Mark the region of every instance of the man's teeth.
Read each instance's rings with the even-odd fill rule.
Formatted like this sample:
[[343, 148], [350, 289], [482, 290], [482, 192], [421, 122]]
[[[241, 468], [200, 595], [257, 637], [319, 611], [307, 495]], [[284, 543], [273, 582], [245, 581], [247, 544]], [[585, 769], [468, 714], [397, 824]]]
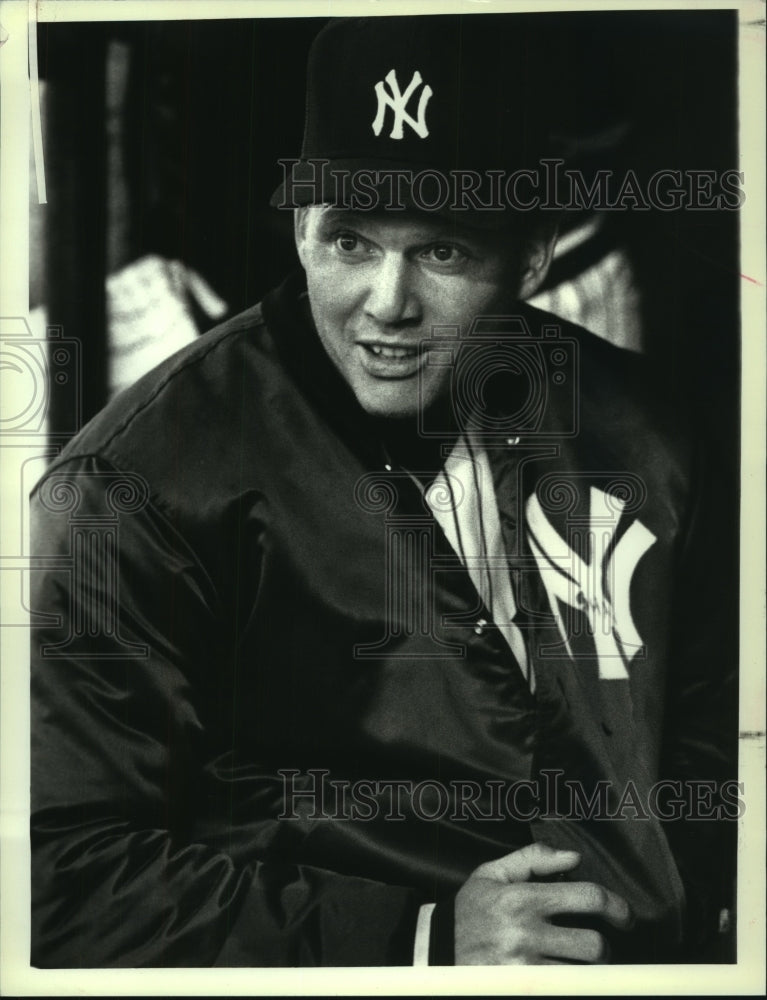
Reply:
[[386, 347], [375, 345], [369, 345], [369, 349], [377, 356], [389, 359], [402, 359], [415, 356], [418, 352], [418, 348]]

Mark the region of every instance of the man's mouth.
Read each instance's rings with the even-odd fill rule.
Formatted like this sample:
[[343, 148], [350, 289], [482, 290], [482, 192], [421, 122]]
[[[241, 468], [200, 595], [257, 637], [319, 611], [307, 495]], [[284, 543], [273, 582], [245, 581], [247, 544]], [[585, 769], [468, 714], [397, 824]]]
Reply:
[[384, 346], [376, 344], [365, 344], [364, 346], [376, 356], [391, 359], [403, 359], [413, 357], [418, 354], [420, 349], [417, 347], [396, 347]]
[[358, 345], [361, 351], [361, 359], [362, 365], [369, 375], [377, 378], [394, 379], [400, 379], [412, 377], [419, 371], [425, 361], [427, 352], [421, 345], [385, 344], [378, 342], [367, 342], [359, 341]]

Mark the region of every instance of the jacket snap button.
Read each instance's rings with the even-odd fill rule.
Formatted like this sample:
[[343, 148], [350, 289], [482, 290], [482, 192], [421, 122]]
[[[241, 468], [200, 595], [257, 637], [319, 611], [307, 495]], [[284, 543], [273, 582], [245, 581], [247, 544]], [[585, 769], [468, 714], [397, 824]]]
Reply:
[[392, 471], [392, 467], [390, 464], [386, 463], [384, 466], [385, 471], [390, 472]]
[[485, 626], [487, 625], [487, 621], [483, 618], [478, 620], [478, 621], [474, 628], [474, 632], [478, 635], [483, 634]]

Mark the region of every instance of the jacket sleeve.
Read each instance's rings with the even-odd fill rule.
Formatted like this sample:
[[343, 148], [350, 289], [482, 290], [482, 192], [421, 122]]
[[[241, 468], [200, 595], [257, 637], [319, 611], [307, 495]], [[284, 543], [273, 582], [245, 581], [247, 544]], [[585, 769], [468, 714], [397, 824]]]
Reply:
[[734, 961], [734, 926], [720, 926], [720, 915], [725, 908], [734, 913], [737, 831], [741, 796], [737, 787], [738, 699], [738, 537], [736, 504], [728, 502], [725, 485], [718, 482], [700, 452], [691, 486], [693, 502], [679, 562], [670, 654], [661, 778], [683, 783], [684, 815], [665, 826], [685, 886], [688, 920], [686, 947], [688, 961]]
[[274, 814], [255, 819], [252, 850], [226, 850], [226, 816], [221, 817], [224, 837], [190, 836], [190, 814], [212, 779], [205, 766], [205, 705], [199, 682], [203, 666], [210, 672], [220, 620], [214, 588], [199, 561], [152, 502], [140, 478], [121, 475], [88, 457], [59, 466], [37, 487], [32, 500], [32, 568], [31, 731], [32, 963], [40, 967], [267, 966], [411, 964], [419, 900], [414, 890], [292, 863], [289, 852], [274, 850], [281, 824]]

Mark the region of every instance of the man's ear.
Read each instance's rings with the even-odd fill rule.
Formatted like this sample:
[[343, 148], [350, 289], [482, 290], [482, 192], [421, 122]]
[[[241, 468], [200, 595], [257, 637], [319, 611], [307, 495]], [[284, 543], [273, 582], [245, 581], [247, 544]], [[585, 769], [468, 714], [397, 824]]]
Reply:
[[556, 228], [531, 239], [528, 244], [522, 269], [518, 298], [523, 300], [532, 297], [543, 283], [549, 270], [558, 234]]
[[306, 234], [308, 207], [299, 207], [294, 210], [294, 238], [299, 259], [303, 267], [305, 267], [304, 255], [305, 251]]

